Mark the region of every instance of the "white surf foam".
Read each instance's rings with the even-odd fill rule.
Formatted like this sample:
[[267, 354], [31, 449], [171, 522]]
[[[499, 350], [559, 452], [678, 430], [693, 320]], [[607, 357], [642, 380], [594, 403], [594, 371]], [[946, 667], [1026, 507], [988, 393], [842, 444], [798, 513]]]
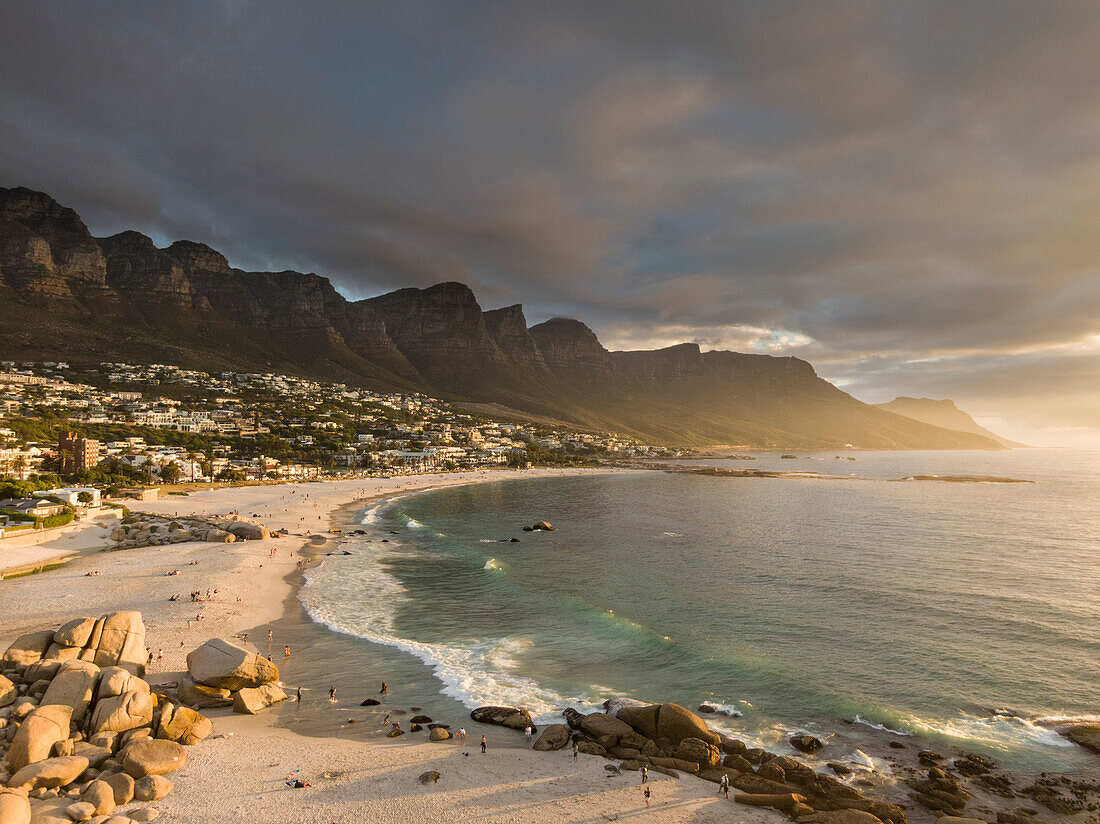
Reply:
[[891, 728], [885, 725], [866, 720], [857, 714], [853, 719], [854, 723], [866, 726], [881, 731], [901, 736], [912, 737], [912, 733]]
[[1056, 730], [1040, 725], [1029, 719], [1003, 715], [983, 717], [961, 714], [957, 719], [940, 721], [914, 719], [914, 726], [922, 732], [963, 740], [1002, 750], [1013, 749], [1020, 746], [1037, 746], [1063, 749], [1075, 747], [1073, 743], [1059, 734]]
[[442, 685], [441, 691], [471, 709], [488, 704], [526, 707], [538, 724], [560, 722], [560, 713], [567, 705], [580, 707], [592, 702], [588, 696], [569, 699], [521, 674], [519, 659], [531, 640], [504, 636], [465, 645], [418, 641], [399, 636], [394, 626], [394, 615], [408, 596], [402, 584], [387, 572], [379, 561], [382, 556], [409, 550], [392, 541], [385, 550], [366, 543], [363, 552], [354, 556], [355, 574], [350, 576], [343, 564], [326, 563], [307, 572], [299, 597], [311, 618], [333, 630], [408, 652], [428, 665]]

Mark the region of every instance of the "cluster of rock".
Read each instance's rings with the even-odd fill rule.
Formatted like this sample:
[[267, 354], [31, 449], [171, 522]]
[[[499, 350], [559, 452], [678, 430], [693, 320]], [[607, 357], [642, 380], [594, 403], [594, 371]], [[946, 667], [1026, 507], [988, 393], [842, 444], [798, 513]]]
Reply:
[[15, 640], [0, 660], [0, 736], [4, 765], [0, 773], [0, 824], [57, 824], [61, 822], [94, 820], [111, 824], [152, 820], [159, 811], [150, 807], [130, 807], [123, 815], [116, 810], [133, 802], [152, 802], [164, 797], [173, 787], [166, 775], [182, 767], [187, 761], [186, 747], [198, 743], [212, 732], [211, 721], [196, 711], [172, 703], [165, 695], [155, 693], [143, 678], [146, 655], [144, 623], [139, 612], [119, 612], [96, 618], [77, 618], [54, 630], [27, 634]]
[[[733, 799], [744, 804], [771, 807], [782, 811], [801, 824], [908, 824], [905, 810], [898, 805], [866, 798], [861, 792], [830, 775], [821, 774], [793, 758], [749, 747], [742, 741], [711, 731], [701, 717], [675, 703], [627, 706], [619, 702], [608, 702], [608, 712], [584, 714], [570, 708], [563, 711], [566, 723], [546, 726], [533, 746], [540, 751], [560, 750], [574, 741], [580, 753], [620, 760], [619, 769], [638, 770], [644, 767], [676, 778], [685, 773], [718, 783], [725, 775], [736, 792]], [[474, 720], [520, 729], [532, 724], [528, 714], [519, 708], [481, 707], [471, 713]], [[807, 739], [798, 743], [813, 746]]]
[[555, 527], [545, 520], [541, 520], [530, 526], [523, 526], [522, 529], [524, 532], [545, 531], [554, 531]]
[[274, 533], [262, 524], [236, 515], [230, 515], [223, 517], [207, 518], [193, 516], [172, 518], [148, 513], [131, 513], [122, 519], [121, 523], [112, 530], [110, 537], [121, 548], [130, 548], [180, 543], [192, 541], [220, 543], [229, 543], [241, 540], [261, 540], [271, 538]]
[[286, 693], [278, 686], [279, 674], [277, 666], [266, 658], [223, 639], [211, 639], [187, 655], [188, 675], [181, 677], [177, 687], [177, 696], [181, 704], [197, 709], [231, 707], [238, 713], [254, 714], [274, 704], [288, 699]]

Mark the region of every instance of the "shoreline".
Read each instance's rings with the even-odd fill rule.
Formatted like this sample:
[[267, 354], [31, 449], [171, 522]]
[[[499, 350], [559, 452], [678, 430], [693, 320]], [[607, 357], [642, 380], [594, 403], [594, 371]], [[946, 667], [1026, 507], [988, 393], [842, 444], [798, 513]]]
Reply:
[[[181, 772], [176, 791], [159, 806], [176, 821], [318, 821], [399, 820], [453, 821], [456, 808], [482, 820], [581, 821], [630, 815], [642, 804], [634, 775], [608, 776], [603, 758], [583, 757], [577, 765], [564, 752], [538, 753], [525, 748], [519, 733], [472, 723], [465, 708], [437, 720], [486, 732], [491, 746], [487, 755], [446, 742], [433, 744], [409, 734], [393, 741], [384, 737], [376, 717], [385, 711], [358, 707], [359, 699], [375, 693], [375, 682], [340, 689], [340, 701], [333, 706], [321, 701], [322, 686], [308, 687], [302, 707], [292, 700], [255, 717], [214, 710], [215, 735], [196, 750], [194, 761]], [[276, 528], [308, 523], [312, 538], [296, 533], [269, 541], [228, 544], [185, 544], [81, 555], [65, 567], [46, 573], [0, 583], [0, 606], [10, 606], [0, 624], [0, 642], [6, 644], [21, 633], [83, 614], [98, 614], [111, 609], [141, 609], [148, 625], [148, 648], [165, 652], [146, 675], [152, 684], [171, 682], [184, 667], [182, 656], [209, 637], [249, 635], [250, 645], [266, 655], [266, 628], [276, 631], [275, 650], [290, 642], [294, 654], [284, 661], [274, 654], [290, 693], [307, 672], [340, 668], [328, 653], [362, 648], [365, 639], [341, 634], [310, 618], [298, 594], [305, 579], [297, 558], [321, 558], [340, 544], [329, 528], [357, 529], [356, 514], [379, 501], [443, 486], [496, 480], [625, 470], [507, 471], [393, 478], [219, 489], [142, 505], [141, 510], [179, 515], [200, 503], [202, 512], [238, 510]], [[734, 813], [744, 822], [786, 821], [774, 810], [741, 806], [731, 809], [714, 797], [714, 786], [686, 775], [680, 782], [655, 775], [655, 804], [646, 814], [657, 821], [720, 820]], [[905, 738], [905, 759], [878, 734], [879, 744], [868, 753], [902, 771], [915, 759], [921, 739]], [[903, 804], [908, 788], [873, 774], [858, 777], [857, 785]], [[215, 603], [167, 602], [168, 593], [221, 588]], [[284, 790], [282, 776], [295, 768], [313, 776], [310, 790]], [[982, 796], [979, 801], [990, 810], [1040, 806], [1022, 797], [1011, 803]], [[444, 776], [439, 785], [424, 788], [414, 781], [419, 771], [438, 769]], [[31, 609], [13, 611], [7, 594], [17, 588]], [[207, 805], [211, 792], [225, 795], [226, 805], [212, 815]], [[151, 585], [168, 567], [181, 570], [162, 587]], [[929, 813], [911, 804], [910, 821], [933, 820]], [[1043, 820], [1076, 820], [1040, 808]], [[418, 662], [416, 668], [439, 689], [430, 668]], [[184, 622], [200, 610], [205, 616], [188, 631]], [[815, 770], [826, 770], [825, 760], [808, 759]], [[384, 646], [397, 657], [409, 654]], [[84, 577], [98, 567], [103, 575]]]

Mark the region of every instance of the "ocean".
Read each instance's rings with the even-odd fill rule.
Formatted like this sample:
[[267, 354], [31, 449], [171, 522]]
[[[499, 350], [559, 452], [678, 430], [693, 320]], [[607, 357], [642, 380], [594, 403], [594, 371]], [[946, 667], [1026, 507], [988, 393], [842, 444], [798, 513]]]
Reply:
[[[343, 536], [336, 555], [308, 573], [299, 597], [310, 617], [342, 635], [340, 658], [368, 661], [354, 683], [390, 678], [420, 703], [446, 713], [492, 703], [527, 707], [540, 723], [558, 720], [565, 705], [591, 711], [611, 696], [716, 707], [713, 725], [774, 750], [795, 729], [848, 743], [854, 753], [873, 735], [965, 747], [1019, 770], [1081, 772], [1095, 759], [1057, 734], [1059, 724], [1100, 715], [1100, 452], [1018, 450], [1010, 452], [866, 452], [801, 454], [795, 459], [753, 452], [754, 460], [707, 460], [693, 465], [822, 475], [793, 478], [747, 478], [651, 471], [507, 480], [416, 493], [378, 503], [359, 513], [364, 536]], [[911, 480], [928, 476], [994, 476], [1032, 483]], [[521, 531], [540, 519], [553, 523], [554, 532]]]

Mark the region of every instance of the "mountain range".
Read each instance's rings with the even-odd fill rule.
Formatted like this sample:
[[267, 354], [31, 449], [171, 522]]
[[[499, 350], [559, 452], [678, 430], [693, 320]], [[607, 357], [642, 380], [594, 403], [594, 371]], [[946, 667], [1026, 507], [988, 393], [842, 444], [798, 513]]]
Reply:
[[960, 429], [946, 418], [930, 421], [865, 404], [819, 377], [808, 362], [796, 358], [702, 350], [694, 342], [652, 351], [608, 351], [582, 321], [558, 317], [529, 327], [520, 304], [484, 311], [467, 285], [451, 282], [424, 288], [406, 288], [364, 300], [347, 301], [324, 276], [293, 271], [249, 272], [231, 267], [223, 255], [203, 243], [181, 240], [162, 249], [136, 230], [94, 238], [76, 212], [27, 187], [0, 190], [0, 359], [169, 363], [203, 370], [274, 371], [338, 380], [374, 389], [421, 392], [503, 416], [560, 422], [583, 428], [606, 430], [671, 445], [811, 448], [996, 449], [1007, 445], [986, 430]]

